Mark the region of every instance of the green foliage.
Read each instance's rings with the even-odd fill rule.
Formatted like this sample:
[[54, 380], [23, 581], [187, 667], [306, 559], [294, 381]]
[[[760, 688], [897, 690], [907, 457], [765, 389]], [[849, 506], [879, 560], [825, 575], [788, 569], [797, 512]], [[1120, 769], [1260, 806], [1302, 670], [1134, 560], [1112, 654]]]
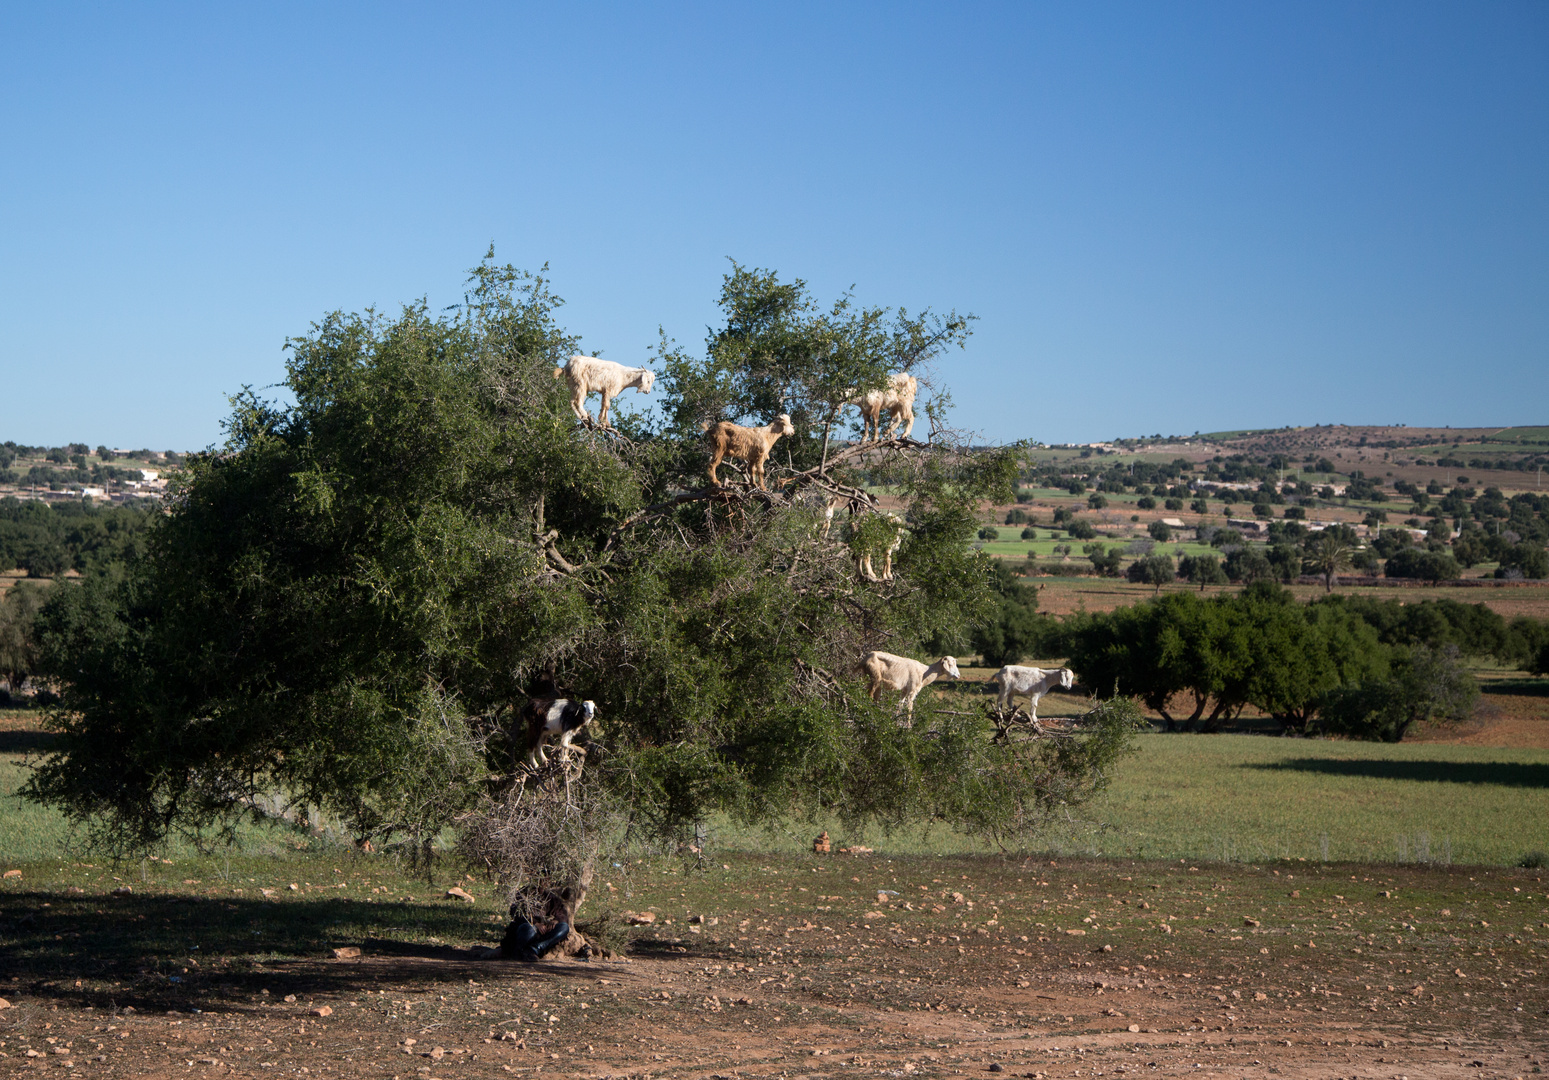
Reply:
[[1138, 498], [1136, 504], [1139, 509], [1146, 510], [1153, 510], [1157, 505], [1157, 501], [1152, 497], [1148, 495]]
[[[1099, 697], [1125, 692], [1139, 697], [1162, 716], [1171, 731], [1198, 725], [1199, 730], [1215, 730], [1248, 703], [1277, 719], [1289, 730], [1305, 730], [1327, 691], [1387, 671], [1387, 654], [1373, 630], [1359, 618], [1335, 608], [1320, 609], [1298, 605], [1272, 583], [1262, 582], [1237, 595], [1202, 599], [1192, 593], [1179, 593], [1088, 619], [1071, 629], [1069, 656], [1072, 667]], [[1181, 693], [1192, 699], [1193, 712], [1180, 722], [1170, 713], [1172, 699]]]
[[1461, 576], [1461, 571], [1455, 559], [1448, 553], [1432, 551], [1415, 547], [1404, 547], [1388, 557], [1384, 567], [1385, 577], [1408, 578], [1431, 581], [1455, 580]]
[[1075, 519], [1068, 522], [1067, 530], [1073, 539], [1082, 540], [1093, 540], [1097, 535], [1097, 530], [1086, 520]]
[[977, 535], [979, 540], [990, 541], [994, 541], [999, 539], [1000, 534], [998, 529], [993, 526], [984, 526], [979, 529]]
[[0, 600], [0, 678], [4, 679], [12, 693], [19, 693], [25, 680], [37, 670], [40, 656], [36, 620], [46, 595], [43, 588], [27, 582], [17, 582]]
[[1320, 705], [1322, 729], [1333, 734], [1369, 741], [1399, 742], [1415, 724], [1438, 721], [1456, 723], [1469, 719], [1479, 694], [1475, 679], [1460, 666], [1458, 649], [1450, 646], [1437, 650], [1420, 644], [1395, 660], [1390, 677], [1363, 680], [1328, 691]]
[[[1111, 548], [1101, 542], [1094, 542], [1083, 545], [1083, 552], [1090, 561], [1096, 573], [1104, 577], [1119, 577], [1123, 554], [1122, 549], [1116, 545]], [[1071, 529], [1072, 536], [1076, 535], [1075, 529]]]
[[1549, 553], [1542, 545], [1529, 542], [1522, 542], [1511, 546], [1501, 555], [1500, 564], [1495, 573], [1496, 578], [1516, 578], [1539, 579], [1549, 578]]
[[[941, 816], [1000, 836], [1101, 786], [1118, 744], [1101, 716], [1075, 743], [1050, 751], [993, 744], [987, 722], [920, 703], [911, 729], [868, 698], [856, 664], [869, 649], [956, 651], [994, 624], [1004, 653], [1023, 647], [1034, 603], [970, 546], [982, 504], [1011, 498], [1019, 452], [955, 445], [933, 405], [931, 445], [835, 449], [838, 401], [900, 369], [915, 370], [965, 336], [967, 320], [813, 304], [802, 285], [734, 266], [721, 293], [724, 320], [697, 361], [663, 343], [660, 424], [624, 413], [615, 433], [576, 424], [553, 369], [579, 347], [554, 318], [561, 303], [543, 279], [485, 261], [457, 310], [329, 315], [290, 345], [288, 408], [238, 394], [222, 452], [190, 456], [178, 495], [127, 569], [57, 591], [39, 616], [44, 665], [64, 686], [64, 704], [51, 721], [63, 751], [36, 772], [27, 793], [58, 806], [119, 852], [150, 847], [174, 832], [227, 831], [254, 805], [275, 799], [322, 810], [363, 837], [406, 836], [421, 844], [455, 821], [488, 823], [508, 809], [521, 736], [514, 717], [545, 672], [567, 693], [597, 701], [601, 718], [575, 805], [623, 808], [631, 827], [667, 835], [716, 812], [746, 824], [817, 813], [895, 824]], [[703, 419], [766, 419], [782, 411], [798, 424], [770, 466], [771, 492], [703, 488]], [[852, 537], [897, 527], [871, 510], [861, 481], [887, 485], [907, 503], [907, 534], [889, 582], [859, 580], [849, 546], [818, 529], [826, 493], [846, 492], [859, 516], [845, 529]]]
[[1142, 584], [1152, 584], [1158, 592], [1161, 585], [1171, 583], [1176, 577], [1174, 561], [1171, 556], [1164, 554], [1150, 554], [1134, 560], [1126, 570], [1126, 576], [1129, 581]]
[[1031, 526], [1027, 526], [1021, 531], [1020, 538], [1026, 541], [1036, 540], [1038, 536], [1037, 529]]
[[1207, 584], [1225, 584], [1229, 581], [1219, 559], [1214, 554], [1203, 554], [1195, 556], [1184, 555], [1179, 559], [1177, 573], [1179, 577], [1201, 587], [1201, 592]]
[[1026, 585], [1001, 562], [996, 561], [992, 586], [1000, 598], [999, 611], [974, 631], [971, 642], [986, 666], [998, 667], [1021, 662], [1024, 658], [1040, 654], [1042, 643], [1048, 633], [1049, 621], [1037, 615], [1038, 589]]
[[1159, 543], [1165, 543], [1171, 540], [1172, 536], [1171, 528], [1160, 520], [1150, 522], [1147, 528], [1147, 532], [1151, 539]]

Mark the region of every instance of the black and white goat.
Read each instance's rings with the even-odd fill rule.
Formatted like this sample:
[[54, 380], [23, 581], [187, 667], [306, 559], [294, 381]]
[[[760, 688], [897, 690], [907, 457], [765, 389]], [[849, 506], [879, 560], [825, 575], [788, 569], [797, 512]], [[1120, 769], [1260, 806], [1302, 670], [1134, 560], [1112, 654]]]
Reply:
[[574, 737], [596, 716], [596, 706], [592, 700], [577, 701], [566, 698], [534, 698], [529, 701], [524, 711], [526, 734], [526, 761], [531, 767], [547, 764], [545, 743], [556, 741], [563, 756], [568, 756]]

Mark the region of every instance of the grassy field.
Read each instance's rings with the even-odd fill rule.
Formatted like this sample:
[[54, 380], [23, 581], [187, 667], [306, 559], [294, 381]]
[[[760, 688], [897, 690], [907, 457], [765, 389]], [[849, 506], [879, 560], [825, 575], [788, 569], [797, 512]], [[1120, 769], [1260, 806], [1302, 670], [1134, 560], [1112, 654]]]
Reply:
[[[202, 854], [183, 848], [120, 866], [69, 848], [61, 820], [15, 800], [25, 754], [47, 749], [29, 714], [10, 714], [0, 744], [0, 849], [8, 875], [0, 881], [0, 1058], [15, 1076], [46, 1065], [110, 1077], [329, 1075], [334, 1077], [840, 1075], [948, 1076], [990, 1071], [1055, 1080], [1111, 1074], [1382, 1076], [1521, 1075], [1547, 1051], [1549, 894], [1544, 871], [1462, 866], [1467, 861], [1508, 862], [1545, 838], [1549, 753], [1446, 746], [1377, 747], [1239, 736], [1146, 736], [1106, 797], [1028, 857], [969, 853], [951, 832], [875, 838], [876, 854], [814, 856], [808, 828], [755, 836], [719, 830], [705, 860], [648, 850], [613, 857], [600, 869], [580, 921], [611, 920], [609, 958], [525, 964], [485, 960], [469, 947], [497, 942], [505, 921], [501, 886], [444, 860], [422, 876], [388, 853], [367, 854], [286, 828], [249, 830], [241, 852]], [[621, 928], [629, 912], [654, 924]], [[445, 898], [455, 884], [474, 900]]]

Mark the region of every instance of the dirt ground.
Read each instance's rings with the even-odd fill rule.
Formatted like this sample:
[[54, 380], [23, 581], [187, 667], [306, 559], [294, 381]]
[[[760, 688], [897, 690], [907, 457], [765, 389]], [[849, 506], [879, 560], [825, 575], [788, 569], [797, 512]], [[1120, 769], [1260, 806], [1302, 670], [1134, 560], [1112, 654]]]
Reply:
[[543, 1074], [580, 1077], [883, 1076], [1011, 1075], [1037, 1078], [1147, 1075], [1361, 1077], [1516, 1077], [1538, 1072], [1549, 1051], [1549, 900], [1541, 871], [1310, 866], [1292, 861], [1261, 867], [882, 857], [773, 859], [749, 854], [699, 870], [675, 861], [618, 868], [596, 901], [654, 915], [617, 960], [533, 964], [475, 960], [466, 949], [364, 936], [360, 958], [264, 958], [212, 940], [121, 962], [90, 947], [104, 920], [128, 926], [174, 910], [192, 940], [252, 897], [134, 897], [6, 891], [0, 969], [0, 1073], [18, 1076], [59, 1069], [108, 1077], [281, 1076], [440, 1078]]

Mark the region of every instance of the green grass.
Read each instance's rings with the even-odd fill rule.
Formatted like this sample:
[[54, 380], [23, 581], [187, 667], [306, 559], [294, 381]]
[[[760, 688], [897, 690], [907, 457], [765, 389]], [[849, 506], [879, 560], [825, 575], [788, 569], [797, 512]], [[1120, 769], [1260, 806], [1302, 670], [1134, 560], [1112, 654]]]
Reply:
[[1488, 437], [1489, 441], [1495, 442], [1543, 444], [1549, 444], [1549, 426], [1525, 426], [1508, 428]]
[[[1111, 789], [1100, 800], [1078, 810], [1037, 842], [1051, 852], [1125, 858], [1245, 861], [1279, 858], [1381, 863], [1427, 861], [1510, 866], [1533, 850], [1549, 850], [1549, 750], [1520, 750], [1433, 744], [1371, 744], [1240, 735], [1151, 735], [1140, 737], [1138, 753], [1121, 763]], [[390, 856], [370, 857], [285, 828], [248, 827], [234, 854], [202, 855], [184, 843], [164, 851], [171, 864], [155, 862], [116, 871], [75, 869], [90, 855], [73, 846], [67, 824], [56, 812], [24, 802], [14, 794], [26, 777], [18, 756], [0, 757], [0, 849], [6, 864], [83, 885], [107, 886], [114, 873], [133, 885], [200, 877], [273, 888], [288, 886], [297, 859], [358, 868], [345, 873], [376, 876], [402, 892], [414, 879]], [[739, 830], [722, 821], [712, 828], [711, 847], [793, 853], [808, 849], [816, 832], [827, 828], [835, 845], [859, 843], [898, 855], [983, 852], [987, 846], [941, 825], [921, 831], [848, 830], [832, 819], [763, 830]]]

